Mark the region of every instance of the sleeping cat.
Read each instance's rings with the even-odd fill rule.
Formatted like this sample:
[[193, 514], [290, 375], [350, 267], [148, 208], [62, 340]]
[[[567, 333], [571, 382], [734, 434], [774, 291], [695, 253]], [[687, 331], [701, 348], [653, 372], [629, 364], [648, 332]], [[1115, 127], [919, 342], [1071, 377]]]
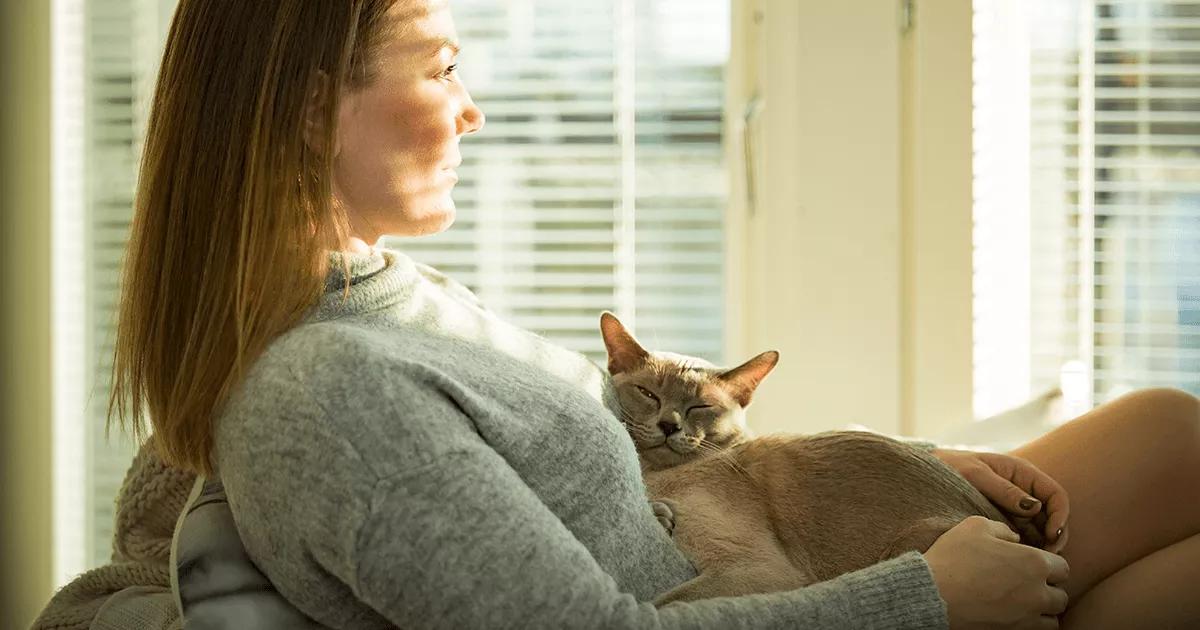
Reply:
[[[903, 442], [866, 432], [836, 431], [809, 436], [773, 435], [755, 438], [747, 430], [744, 413], [754, 391], [779, 360], [777, 352], [765, 352], [732, 369], [722, 370], [702, 360], [669, 353], [646, 351], [611, 313], [601, 315], [601, 329], [608, 352], [608, 367], [621, 404], [622, 420], [638, 451], [649, 497], [670, 506], [671, 516], [657, 508], [656, 517], [672, 530], [677, 543], [696, 565], [699, 576], [660, 597], [656, 603], [788, 590], [836, 577], [912, 550], [925, 552], [941, 534], [968, 516], [979, 515], [1017, 527], [968, 482], [931, 454]], [[1019, 527], [1026, 544], [1043, 543], [1035, 527]]]

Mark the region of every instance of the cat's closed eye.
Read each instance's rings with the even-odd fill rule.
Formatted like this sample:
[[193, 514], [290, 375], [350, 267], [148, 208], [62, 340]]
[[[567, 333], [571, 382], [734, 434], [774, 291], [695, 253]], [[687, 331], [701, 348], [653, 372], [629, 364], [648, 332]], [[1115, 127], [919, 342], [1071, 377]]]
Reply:
[[638, 391], [646, 397], [652, 400], [657, 403], [660, 402], [658, 397], [654, 393], [639, 385], [635, 385]]
[[686, 413], [689, 414], [694, 411], [699, 410], [711, 409], [712, 405], [698, 405], [692, 406], [687, 409]]

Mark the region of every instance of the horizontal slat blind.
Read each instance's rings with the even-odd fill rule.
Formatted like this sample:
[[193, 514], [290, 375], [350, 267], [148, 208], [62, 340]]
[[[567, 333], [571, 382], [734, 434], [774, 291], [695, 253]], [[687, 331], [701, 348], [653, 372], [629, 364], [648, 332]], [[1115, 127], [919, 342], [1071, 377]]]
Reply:
[[1172, 385], [1200, 393], [1200, 2], [1097, 2], [1095, 13], [1095, 82], [1094, 106], [1096, 159], [1095, 178], [1095, 390], [1098, 401], [1104, 401], [1129, 388], [1150, 385]]
[[455, 196], [459, 211], [455, 226], [443, 234], [416, 239], [388, 239], [387, 244], [444, 271], [472, 288], [490, 308], [554, 341], [600, 359], [604, 349], [598, 333], [598, 312], [615, 308], [650, 345], [719, 360], [722, 344], [722, 216], [726, 193], [721, 146], [723, 71], [728, 52], [728, 2], [665, 0], [460, 0], [453, 5], [462, 44], [460, 75], [489, 120], [482, 132], [463, 140], [464, 162]]
[[[1005, 3], [999, 0], [976, 1], [977, 92], [976, 97], [977, 180], [1027, 183], [1027, 251], [1028, 343], [1028, 389], [1038, 390], [1058, 382], [1065, 367], [1091, 377], [1079, 403], [1101, 403], [1139, 386], [1173, 386], [1200, 393], [1200, 2], [1071, 0]], [[990, 261], [1004, 263], [1022, 252], [1008, 253], [997, 233], [1003, 221], [995, 188], [977, 190], [977, 225], [976, 246], [976, 279]], [[1009, 342], [1016, 330], [978, 324], [988, 316], [980, 312], [977, 327], [977, 396], [986, 400], [993, 381], [1005, 376], [987, 371], [987, 351]], [[1024, 68], [1027, 101], [1014, 111], [989, 109], [988, 90], [1004, 82], [1014, 66]], [[1007, 132], [1024, 135], [1027, 167], [1002, 161], [988, 138]], [[977, 281], [977, 311], [995, 303], [1005, 290]], [[1025, 33], [1024, 49], [990, 47], [1015, 31]], [[1023, 208], [1002, 210], [1009, 218], [1025, 216]]]
[[138, 134], [136, 107], [139, 63], [137, 46], [138, 3], [132, 0], [88, 0], [84, 5], [86, 18], [85, 113], [85, 171], [86, 186], [85, 211], [87, 272], [86, 276], [88, 396], [85, 402], [84, 431], [88, 441], [87, 475], [88, 518], [85, 524], [90, 540], [86, 556], [91, 567], [109, 560], [115, 513], [115, 498], [135, 448], [121, 432], [114, 432], [108, 441], [104, 435], [105, 415], [111, 382], [112, 350], [120, 262], [128, 236], [136, 169]]

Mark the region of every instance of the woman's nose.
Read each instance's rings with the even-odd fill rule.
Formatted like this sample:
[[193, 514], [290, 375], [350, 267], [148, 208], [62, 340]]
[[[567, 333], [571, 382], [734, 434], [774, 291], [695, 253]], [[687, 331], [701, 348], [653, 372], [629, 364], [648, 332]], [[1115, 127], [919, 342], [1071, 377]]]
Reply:
[[467, 105], [464, 110], [460, 119], [460, 135], [470, 134], [478, 131], [484, 126], [485, 120], [485, 116], [481, 109], [468, 97]]

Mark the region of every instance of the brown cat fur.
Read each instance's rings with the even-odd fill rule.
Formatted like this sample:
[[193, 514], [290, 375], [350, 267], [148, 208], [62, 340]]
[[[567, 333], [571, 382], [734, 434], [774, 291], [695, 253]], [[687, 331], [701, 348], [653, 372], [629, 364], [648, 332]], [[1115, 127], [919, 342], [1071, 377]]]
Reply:
[[[745, 412], [754, 391], [778, 361], [778, 353], [767, 352], [726, 371], [701, 360], [668, 353], [646, 351], [610, 312], [601, 317], [601, 329], [609, 355], [609, 366], [622, 408], [622, 419], [639, 452], [649, 497], [667, 503], [674, 512], [674, 538], [698, 569], [698, 577], [661, 596], [656, 603], [795, 589], [860, 569], [911, 550], [924, 552], [941, 534], [966, 517], [978, 514], [1016, 527], [972, 485], [934, 456], [909, 444], [867, 432], [837, 431], [808, 436], [774, 435], [754, 438], [745, 427]], [[1022, 526], [1020, 533], [1028, 544], [1042, 543], [1036, 529]]]

